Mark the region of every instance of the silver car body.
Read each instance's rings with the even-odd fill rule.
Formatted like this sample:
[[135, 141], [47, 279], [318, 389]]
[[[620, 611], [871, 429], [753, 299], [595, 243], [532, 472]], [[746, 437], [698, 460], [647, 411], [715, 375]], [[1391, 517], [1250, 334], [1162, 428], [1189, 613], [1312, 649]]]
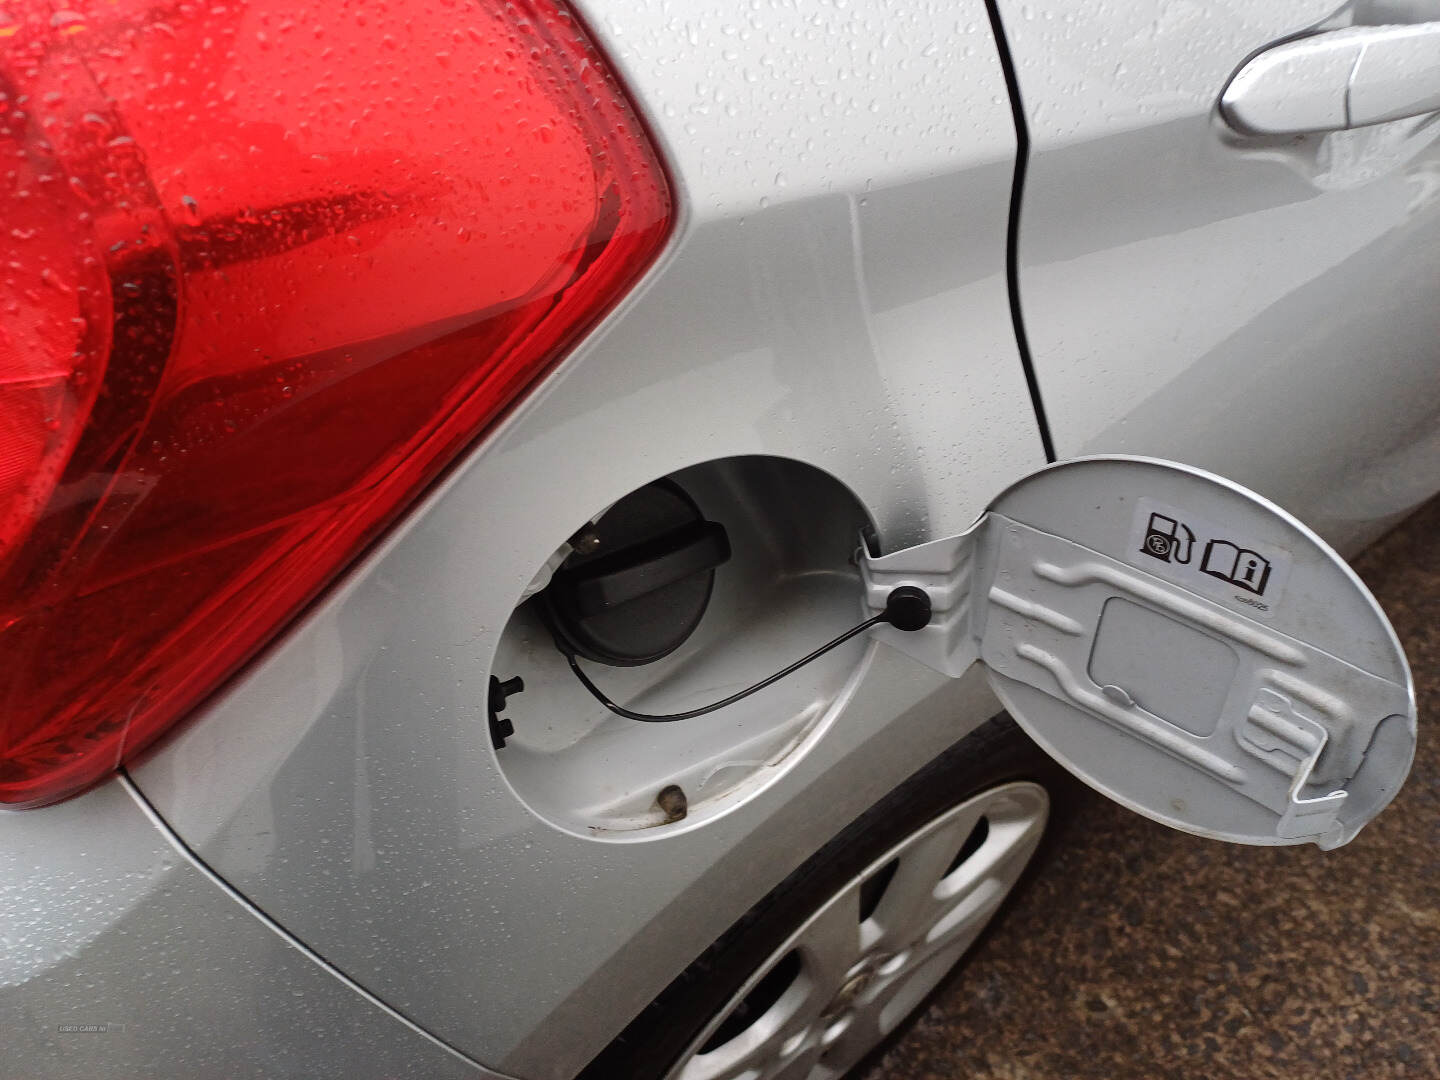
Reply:
[[[682, 217], [663, 257], [624, 303], [281, 640], [130, 774], [58, 807], [0, 817], [0, 1076], [573, 1076], [739, 915], [872, 803], [1000, 707], [978, 672], [951, 682], [878, 645], [858, 645], [771, 707], [793, 717], [754, 760], [675, 745], [700, 787], [689, 819], [671, 829], [584, 830], [555, 809], [593, 776], [503, 768], [486, 735], [484, 694], [510, 614], [545, 559], [590, 515], [658, 476], [721, 459], [768, 455], [832, 478], [835, 493], [815, 502], [817, 531], [848, 498], [889, 550], [963, 530], [1001, 489], [1045, 463], [1044, 442], [1012, 316], [1006, 261], [1018, 141], [1002, 53], [981, 0], [897, 10], [875, 0], [819, 5], [586, 1], [580, 10], [647, 118], [671, 172]], [[1114, 451], [1172, 458], [1217, 471], [1266, 494], [1351, 552], [1432, 493], [1437, 485], [1437, 145], [1434, 125], [1416, 119], [1264, 146], [1231, 137], [1214, 112], [1227, 77], [1252, 51], [1335, 15], [1328, 2], [1036, 6], [999, 2], [1029, 138], [1014, 271], [1035, 379], [1058, 457]], [[734, 612], [736, 679], [810, 647], [818, 632], [803, 613], [845, 603], [845, 582], [784, 595], [764, 614]], [[572, 760], [614, 777], [608, 808], [643, 804], [674, 773], [664, 737]], [[707, 800], [704, 783], [728, 766], [744, 777]]]

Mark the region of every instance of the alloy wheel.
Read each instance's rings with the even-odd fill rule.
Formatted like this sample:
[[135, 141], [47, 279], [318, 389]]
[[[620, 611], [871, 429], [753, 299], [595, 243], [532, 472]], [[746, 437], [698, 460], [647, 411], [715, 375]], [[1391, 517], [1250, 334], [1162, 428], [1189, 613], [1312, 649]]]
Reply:
[[693, 1042], [667, 1076], [667, 1080], [833, 1080], [842, 1076], [891, 1033], [942, 979], [967, 950], [1013, 888], [1038, 847], [1048, 815], [1049, 799], [1043, 786], [1028, 781], [1008, 783], [980, 793], [918, 829], [831, 895], [752, 975]]

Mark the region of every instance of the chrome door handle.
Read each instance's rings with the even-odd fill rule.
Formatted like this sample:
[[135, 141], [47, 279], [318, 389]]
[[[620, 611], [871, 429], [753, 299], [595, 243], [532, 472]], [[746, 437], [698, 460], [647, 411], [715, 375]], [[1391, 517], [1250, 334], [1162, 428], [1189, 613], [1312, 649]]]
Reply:
[[1234, 74], [1222, 92], [1219, 109], [1229, 125], [1241, 133], [1253, 135], [1295, 134], [1346, 129], [1440, 111], [1440, 21], [1408, 25], [1358, 26], [1289, 40], [1256, 54]]

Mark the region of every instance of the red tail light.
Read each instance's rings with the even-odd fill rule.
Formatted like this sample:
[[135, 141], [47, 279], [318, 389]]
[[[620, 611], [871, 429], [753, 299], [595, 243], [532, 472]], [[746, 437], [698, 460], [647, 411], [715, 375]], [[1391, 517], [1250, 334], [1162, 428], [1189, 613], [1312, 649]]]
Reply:
[[175, 722], [267, 640], [634, 282], [664, 241], [671, 207], [662, 171], [634, 113], [572, 16], [552, 0], [278, 3], [101, 0], [68, 8], [30, 1], [26, 15], [0, 24], [0, 803], [27, 807], [57, 800], [101, 778]]

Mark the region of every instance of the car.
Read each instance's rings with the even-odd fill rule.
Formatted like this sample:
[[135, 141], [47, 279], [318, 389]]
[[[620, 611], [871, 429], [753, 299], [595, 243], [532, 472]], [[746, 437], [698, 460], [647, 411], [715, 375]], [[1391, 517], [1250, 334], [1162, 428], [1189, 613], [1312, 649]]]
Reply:
[[0, 20], [0, 248], [0, 806], [0, 1077], [457, 1077], [523, 1080], [826, 1080], [861, 1064], [957, 965], [1034, 862], [1077, 777], [1137, 812], [1216, 841], [1341, 847], [1389, 802], [1407, 774], [1417, 735], [1412, 677], [1386, 617], [1343, 561], [1439, 490], [1440, 177], [1429, 4], [1382, 0], [1116, 4], [976, 0], [930, 5], [532, 0], [352, 3], [89, 0], [8, 8]]

